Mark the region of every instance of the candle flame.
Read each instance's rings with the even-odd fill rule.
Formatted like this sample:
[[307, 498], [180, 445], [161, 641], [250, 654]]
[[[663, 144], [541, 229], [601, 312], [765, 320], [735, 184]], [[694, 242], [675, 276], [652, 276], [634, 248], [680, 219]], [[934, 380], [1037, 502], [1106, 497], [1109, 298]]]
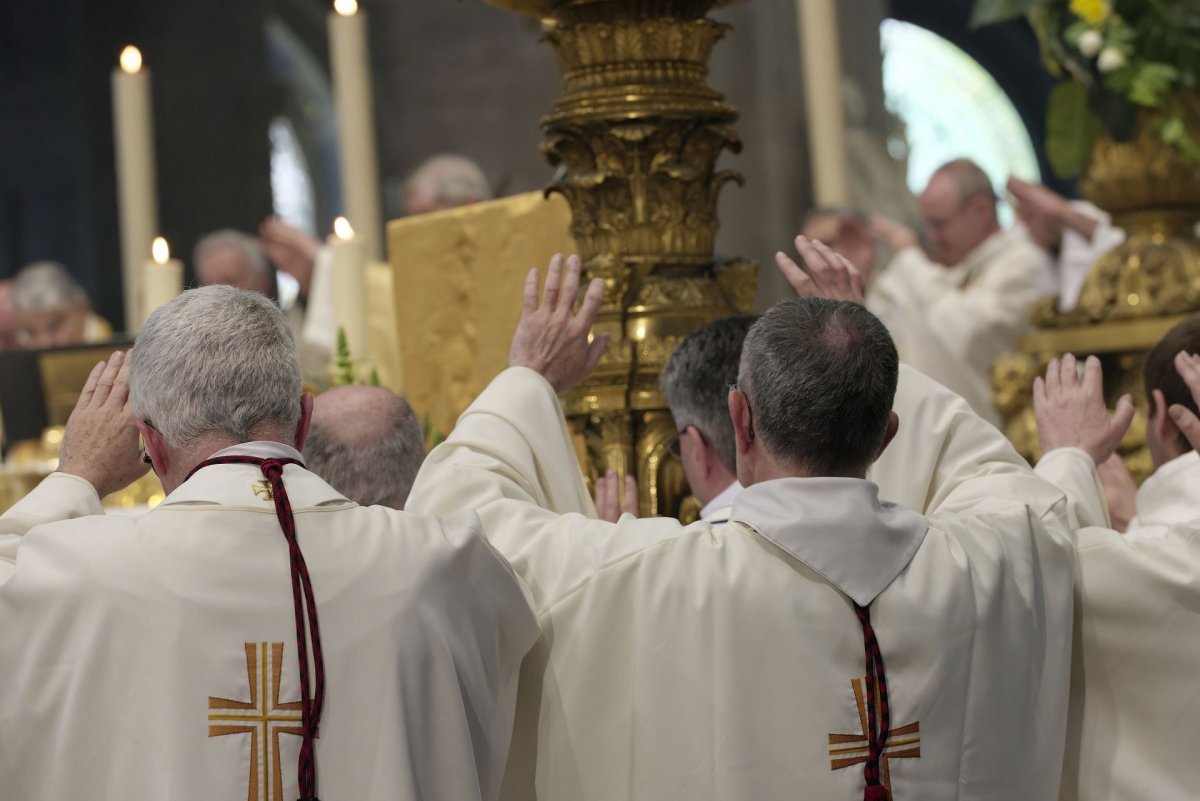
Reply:
[[358, 5], [357, 0], [334, 0], [334, 8], [337, 13], [342, 16], [352, 16], [356, 14]]
[[333, 227], [334, 234], [340, 239], [345, 240], [350, 240], [354, 238], [355, 234], [353, 229], [348, 220], [344, 217], [339, 216], [334, 220]]
[[132, 74], [138, 73], [141, 69], [143, 61], [141, 52], [136, 46], [128, 45], [122, 51], [119, 58], [120, 67], [125, 73]]
[[152, 255], [155, 262], [161, 265], [165, 265], [169, 259], [169, 247], [167, 242], [164, 237], [159, 236], [154, 239], [152, 245]]

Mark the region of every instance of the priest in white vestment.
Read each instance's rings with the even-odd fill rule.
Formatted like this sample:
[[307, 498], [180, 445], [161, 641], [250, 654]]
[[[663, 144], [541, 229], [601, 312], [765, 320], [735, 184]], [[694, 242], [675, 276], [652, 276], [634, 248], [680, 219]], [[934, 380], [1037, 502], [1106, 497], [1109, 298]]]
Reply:
[[[189, 291], [152, 314], [125, 366], [120, 353], [94, 373], [66, 429], [60, 470], [0, 519], [0, 796], [6, 801], [161, 801], [336, 799], [496, 799], [508, 752], [520, 662], [539, 633], [527, 591], [507, 563], [480, 534], [478, 517], [468, 511], [438, 521], [380, 507], [359, 507], [303, 467], [301, 455], [312, 399], [304, 396], [293, 341], [278, 309], [262, 295], [222, 286]], [[168, 495], [163, 503], [141, 518], [103, 516], [98, 498], [139, 475], [138, 428]]]
[[[487, 534], [530, 584], [543, 635], [523, 667], [517, 727], [504, 793], [510, 799], [886, 799], [1053, 799], [1058, 793], [1065, 728], [1073, 556], [1062, 493], [1037, 477], [994, 428], [975, 416], [962, 400], [911, 370], [900, 380], [915, 385], [898, 397], [935, 397], [941, 413], [926, 413], [929, 454], [913, 470], [926, 469], [931, 517], [878, 501], [876, 487], [861, 476], [907, 414], [902, 405], [892, 414], [899, 362], [885, 328], [858, 304], [806, 298], [780, 304], [755, 325], [745, 343], [740, 384], [729, 395], [743, 490], [726, 525], [624, 517], [615, 525], [576, 514], [560, 516], [545, 509], [587, 506], [587, 498], [556, 396], [586, 374], [595, 356], [585, 337], [603, 290], [593, 281], [578, 318], [557, 304], [561, 263], [553, 263], [542, 306], [536, 304], [536, 273], [526, 285], [526, 310], [514, 341], [511, 364], [464, 414], [450, 438], [427, 458], [408, 505], [433, 514], [467, 506], [478, 510]], [[843, 264], [831, 261], [800, 240], [813, 277], [802, 292], [861, 299]], [[577, 261], [562, 293], [572, 299]], [[1060, 459], [1088, 459], [1069, 450]]]
[[997, 198], [987, 176], [973, 163], [960, 159], [937, 170], [919, 199], [928, 252], [921, 249], [915, 233], [893, 222], [874, 217], [873, 225], [895, 256], [874, 282], [867, 297], [867, 306], [889, 327], [902, 360], [961, 395], [979, 415], [998, 425], [1000, 419], [992, 401], [991, 368], [997, 357], [1016, 348], [1018, 336], [1029, 328], [1031, 307], [1041, 297], [1055, 292], [1050, 259], [1020, 228], [1002, 230], [996, 213]]
[[[1195, 414], [1200, 400], [1200, 363], [1187, 353], [1200, 352], [1200, 318], [1191, 318], [1173, 329], [1148, 356], [1144, 374], [1149, 405], [1146, 439], [1157, 468], [1136, 494], [1136, 516], [1123, 534], [1111, 528], [1095, 464], [1043, 459], [1036, 471], [1066, 490], [1085, 525], [1077, 539], [1076, 621], [1070, 721], [1062, 796], [1065, 801], [1131, 801], [1156, 798], [1194, 798], [1200, 785], [1200, 760], [1196, 760], [1194, 743], [1200, 736], [1200, 460], [1195, 449], [1200, 440]], [[1067, 356], [1061, 366], [1054, 362], [1035, 396], [1042, 445], [1050, 449], [1088, 437], [1099, 422], [1087, 414], [1087, 397], [1102, 397], [1098, 361], [1088, 361], [1088, 378], [1095, 386], [1090, 393], [1075, 387], [1075, 361]]]

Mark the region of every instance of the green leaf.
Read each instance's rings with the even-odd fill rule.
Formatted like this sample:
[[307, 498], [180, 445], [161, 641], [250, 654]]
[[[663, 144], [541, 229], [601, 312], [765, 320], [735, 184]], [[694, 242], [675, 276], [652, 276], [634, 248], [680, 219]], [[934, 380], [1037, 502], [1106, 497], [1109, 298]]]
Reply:
[[1046, 4], [1050, 0], [976, 0], [969, 25], [972, 29], [1017, 18], [1026, 14], [1036, 7]]
[[1078, 174], [1086, 164], [1099, 130], [1098, 122], [1088, 105], [1088, 88], [1079, 81], [1067, 81], [1059, 84], [1051, 93], [1047, 115], [1046, 153], [1051, 166], [1058, 177], [1067, 178]]

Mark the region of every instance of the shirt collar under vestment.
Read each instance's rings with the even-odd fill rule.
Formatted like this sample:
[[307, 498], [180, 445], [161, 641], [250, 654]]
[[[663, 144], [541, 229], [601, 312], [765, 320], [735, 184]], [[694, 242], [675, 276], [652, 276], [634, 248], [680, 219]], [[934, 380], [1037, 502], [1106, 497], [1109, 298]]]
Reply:
[[[275, 512], [270, 496], [262, 491], [260, 469], [253, 465], [230, 464], [204, 466], [167, 497], [159, 507], [182, 505], [220, 505], [261, 507], [262, 511]], [[288, 495], [294, 509], [353, 504], [318, 476], [303, 467], [289, 464], [283, 468]], [[274, 441], [254, 441], [235, 445], [212, 454], [211, 458], [238, 455], [260, 458], [293, 459], [303, 461], [302, 455], [294, 447]]]
[[744, 489], [733, 503], [732, 521], [742, 522], [822, 576], [861, 606], [868, 606], [908, 565], [924, 540], [929, 522], [921, 515], [903, 507], [879, 501], [877, 485], [864, 479], [827, 478], [787, 478], [763, 482]]

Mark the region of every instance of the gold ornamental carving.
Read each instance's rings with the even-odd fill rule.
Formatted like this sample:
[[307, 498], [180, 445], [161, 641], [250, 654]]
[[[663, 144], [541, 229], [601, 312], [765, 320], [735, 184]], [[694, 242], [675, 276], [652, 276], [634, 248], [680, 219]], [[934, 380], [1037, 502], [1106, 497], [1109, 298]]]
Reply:
[[715, 167], [721, 153], [741, 150], [734, 126], [738, 113], [707, 82], [707, 64], [713, 48], [730, 29], [706, 17], [717, 0], [487, 0], [493, 5], [542, 17], [545, 41], [553, 48], [562, 71], [563, 92], [542, 122], [542, 154], [560, 171], [545, 193], [564, 196], [572, 209], [571, 232], [588, 275], [605, 280], [605, 301], [594, 331], [611, 333], [615, 342], [590, 380], [563, 399], [577, 447], [592, 476], [605, 469], [636, 473], [642, 490], [641, 513], [687, 516], [682, 468], [666, 453], [665, 443], [677, 433], [658, 387], [660, 371], [678, 341], [703, 323], [735, 313], [753, 311], [757, 266], [739, 259], [716, 267], [713, 258], [718, 196], [727, 183], [742, 181], [737, 173]]

